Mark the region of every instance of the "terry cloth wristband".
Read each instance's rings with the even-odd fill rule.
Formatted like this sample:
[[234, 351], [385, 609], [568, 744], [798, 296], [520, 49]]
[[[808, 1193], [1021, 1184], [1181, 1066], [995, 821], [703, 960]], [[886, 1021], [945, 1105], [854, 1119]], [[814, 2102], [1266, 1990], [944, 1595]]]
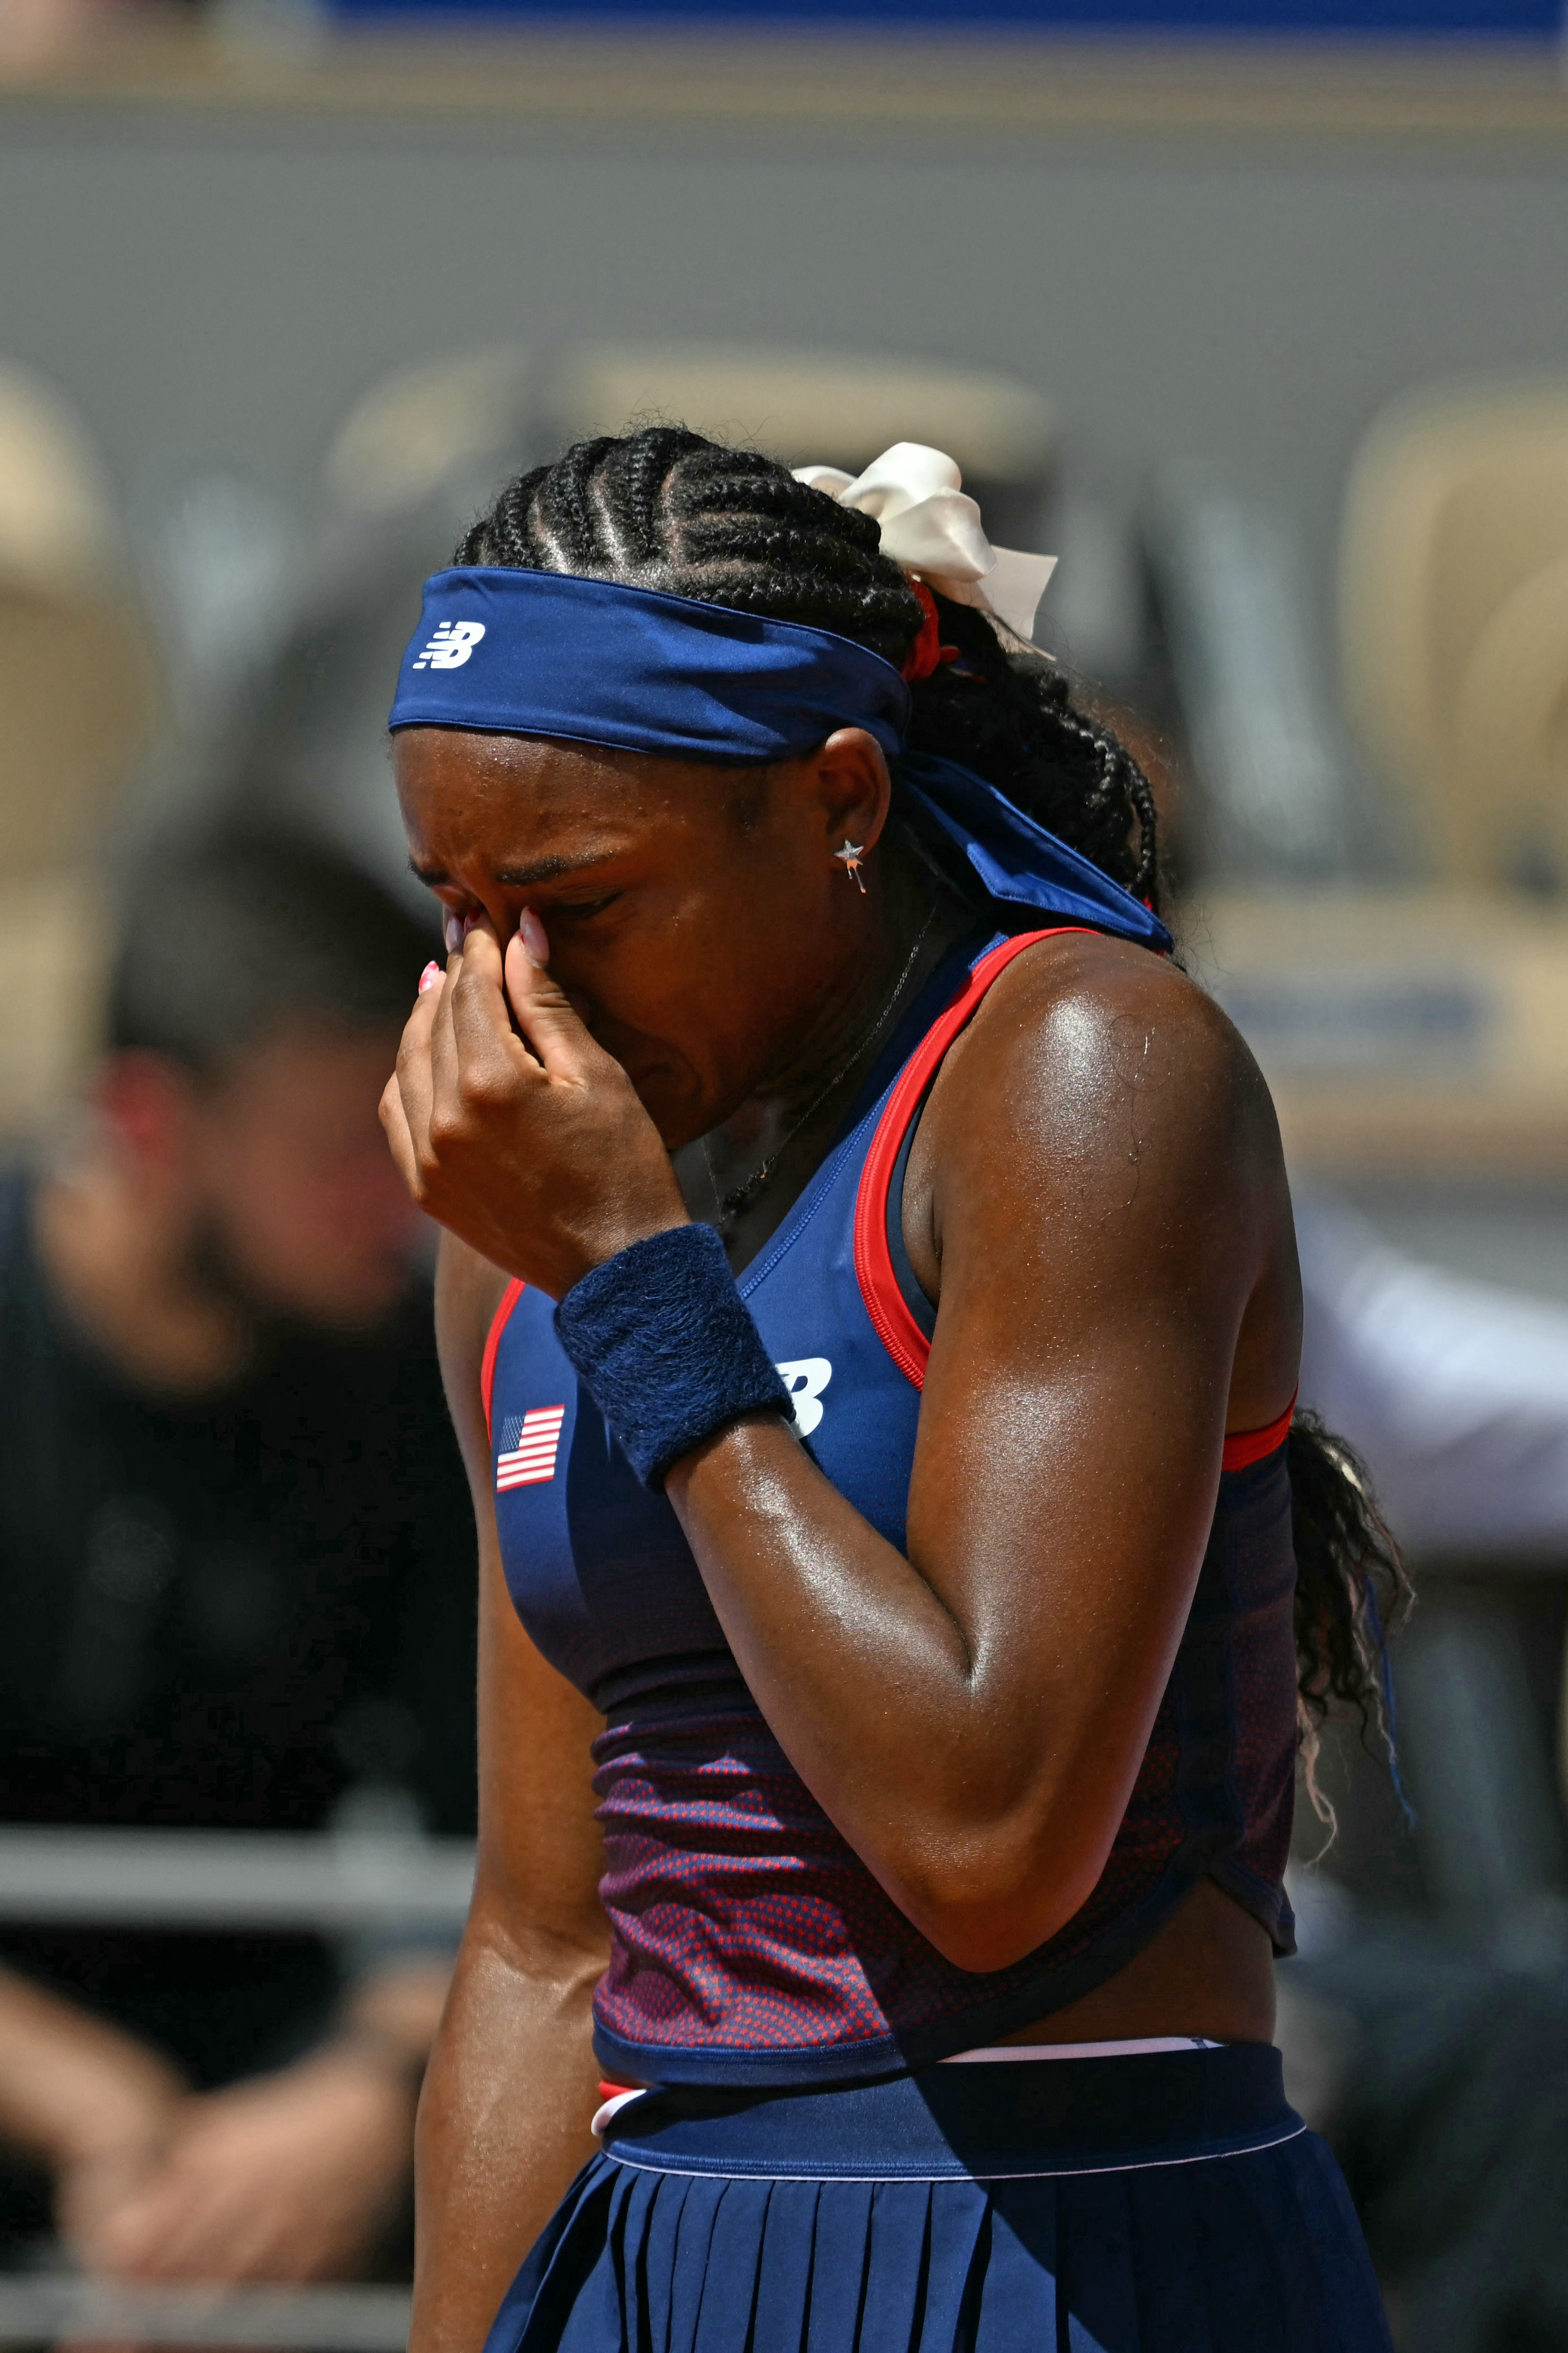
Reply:
[[695, 1222], [635, 1243], [583, 1277], [559, 1302], [553, 1321], [561, 1344], [645, 1485], [661, 1491], [668, 1467], [698, 1443], [737, 1416], [764, 1409], [793, 1415], [793, 1402], [735, 1286], [722, 1242], [713, 1228]]

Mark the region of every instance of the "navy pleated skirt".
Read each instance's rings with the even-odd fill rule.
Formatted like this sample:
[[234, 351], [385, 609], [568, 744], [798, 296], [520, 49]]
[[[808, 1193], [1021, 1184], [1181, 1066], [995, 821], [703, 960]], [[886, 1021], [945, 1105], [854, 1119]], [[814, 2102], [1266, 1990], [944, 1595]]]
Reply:
[[526, 2262], [494, 2323], [486, 2353], [1389, 2353], [1389, 2337], [1361, 2232], [1333, 2157], [1284, 2101], [1279, 2052], [1259, 2044], [1165, 2054], [940, 2066], [879, 2083], [794, 2092], [662, 2090], [625, 2105]]

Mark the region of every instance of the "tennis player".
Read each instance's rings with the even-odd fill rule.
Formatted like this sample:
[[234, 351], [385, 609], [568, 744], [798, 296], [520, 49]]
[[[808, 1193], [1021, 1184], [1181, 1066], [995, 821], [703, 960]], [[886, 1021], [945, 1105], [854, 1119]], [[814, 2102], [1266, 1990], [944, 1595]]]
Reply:
[[1389, 2342], [1363, 2246], [1333, 2159], [1286, 2104], [1271, 2032], [1299, 1734], [1334, 1695], [1374, 1699], [1378, 1583], [1394, 1572], [1342, 1456], [1293, 1412], [1300, 1314], [1289, 1202], [1270, 1100], [1237, 1033], [1173, 964], [1156, 901], [1155, 810], [1138, 767], [1026, 642], [1043, 565], [993, 549], [949, 459], [901, 444], [855, 481], [661, 428], [584, 443], [513, 483], [427, 590], [391, 719], [412, 861], [448, 910], [448, 964], [426, 973], [383, 1115], [415, 1195], [448, 1229], [438, 1310], [445, 1371], [473, 1483], [482, 1556], [481, 1853], [471, 1921], [423, 2105], [417, 2348], [500, 2353], [1381, 2353]]

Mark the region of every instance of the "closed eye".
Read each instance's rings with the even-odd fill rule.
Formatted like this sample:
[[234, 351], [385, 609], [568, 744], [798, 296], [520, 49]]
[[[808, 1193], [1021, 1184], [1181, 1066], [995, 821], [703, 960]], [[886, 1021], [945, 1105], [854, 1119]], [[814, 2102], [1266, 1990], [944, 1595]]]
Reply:
[[562, 917], [575, 918], [591, 918], [611, 906], [624, 894], [619, 892], [613, 892], [596, 899], [587, 901], [566, 902], [558, 902], [552, 913], [552, 922], [558, 922]]

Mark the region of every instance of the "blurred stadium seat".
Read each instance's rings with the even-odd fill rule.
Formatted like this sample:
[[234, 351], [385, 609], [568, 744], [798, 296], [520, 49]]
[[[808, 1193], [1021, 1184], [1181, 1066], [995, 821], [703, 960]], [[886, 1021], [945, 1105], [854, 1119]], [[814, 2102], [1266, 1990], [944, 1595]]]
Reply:
[[480, 491], [529, 443], [534, 379], [528, 354], [521, 346], [507, 345], [401, 368], [376, 385], [356, 404], [331, 440], [323, 467], [324, 487], [346, 517], [378, 522], [416, 512], [472, 471], [482, 475]]
[[0, 934], [10, 970], [26, 976], [26, 1019], [8, 1025], [0, 1050], [0, 1134], [23, 1131], [60, 1098], [89, 1044], [97, 974], [92, 944], [105, 928], [92, 869], [118, 792], [149, 740], [160, 705], [160, 677], [153, 640], [127, 568], [112, 507], [93, 453], [65, 407], [47, 386], [18, 371], [0, 366]]
[[1248, 1037], [1276, 1092], [1293, 1167], [1321, 1178], [1561, 1176], [1568, 1161], [1568, 923], [1561, 895], [1568, 879], [1568, 384], [1434, 388], [1387, 411], [1371, 428], [1352, 469], [1339, 562], [1342, 664], [1346, 710], [1370, 765], [1386, 784], [1388, 831], [1405, 871], [1394, 884], [1352, 856], [1339, 882], [1278, 899], [1265, 885], [1288, 880], [1289, 858], [1270, 875], [1235, 860], [1204, 900], [1195, 955]]
[[1191, 962], [1241, 1028], [1272, 1087], [1292, 1171], [1325, 1183], [1374, 1176], [1549, 1177], [1568, 1175], [1568, 915], [1552, 905], [1457, 887], [1346, 885], [1312, 891], [1214, 889], [1193, 910], [1184, 940]]
[[1365, 438], [1348, 486], [1342, 551], [1342, 661], [1349, 710], [1369, 749], [1404, 793], [1440, 869], [1457, 880], [1560, 891], [1568, 872], [1568, 380], [1531, 384], [1436, 386], [1386, 412]]
[[1202, 803], [1203, 821], [1187, 825], [1183, 842], [1188, 864], [1216, 871], [1228, 881], [1322, 881], [1353, 871], [1374, 830], [1364, 822], [1357, 779], [1326, 684], [1310, 617], [1312, 602], [1300, 536], [1272, 504], [1247, 494], [1215, 466], [1187, 460], [1161, 469], [1146, 507], [1144, 542]]

